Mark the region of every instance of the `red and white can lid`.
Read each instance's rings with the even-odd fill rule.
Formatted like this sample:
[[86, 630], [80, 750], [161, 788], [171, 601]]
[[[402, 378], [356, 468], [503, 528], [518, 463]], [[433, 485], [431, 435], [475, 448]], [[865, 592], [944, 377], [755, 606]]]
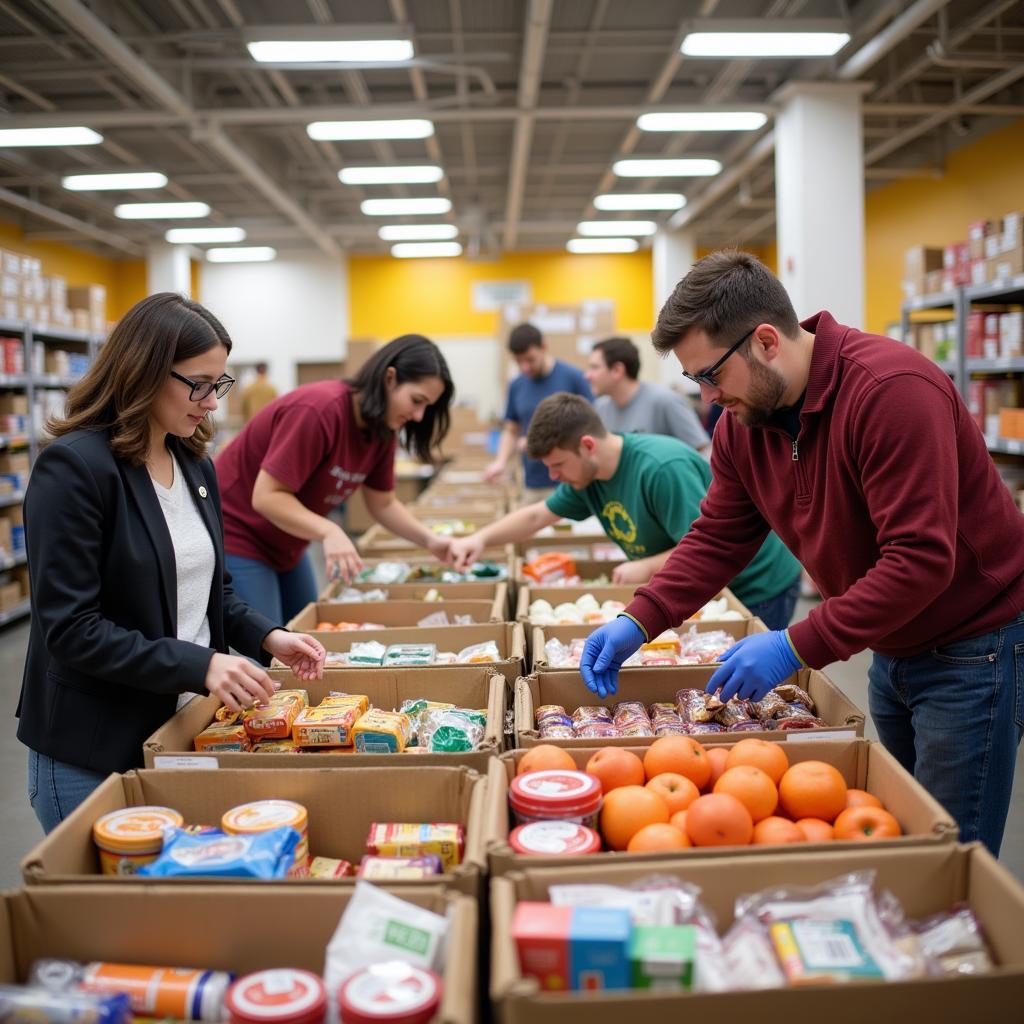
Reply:
[[550, 820], [530, 823], [514, 828], [509, 837], [509, 845], [518, 854], [541, 856], [549, 855], [566, 856], [598, 853], [601, 848], [601, 838], [595, 830], [583, 825], [565, 821]]
[[238, 1024], [319, 1024], [325, 1017], [327, 1006], [326, 988], [320, 978], [310, 972], [299, 969], [282, 968], [258, 972], [239, 979], [227, 993], [225, 1004], [232, 1021]]
[[436, 1014], [441, 1001], [442, 981], [433, 971], [399, 961], [387, 961], [362, 968], [350, 976], [342, 985], [339, 995], [339, 1007], [342, 1024], [427, 1024]]
[[600, 809], [602, 798], [602, 787], [599, 780], [586, 772], [560, 769], [550, 769], [523, 774], [515, 777], [509, 787], [509, 798], [512, 808], [521, 814], [558, 820], [594, 813]]

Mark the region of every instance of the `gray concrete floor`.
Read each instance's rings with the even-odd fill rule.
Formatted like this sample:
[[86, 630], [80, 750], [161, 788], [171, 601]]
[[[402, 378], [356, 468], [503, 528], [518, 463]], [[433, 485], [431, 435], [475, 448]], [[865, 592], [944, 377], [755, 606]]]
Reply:
[[[26, 792], [27, 766], [25, 749], [17, 740], [14, 713], [19, 693], [29, 627], [26, 622], [0, 630], [0, 702], [8, 712], [0, 731], [0, 805], [3, 821], [0, 831], [0, 889], [14, 886], [20, 883], [19, 862], [23, 856], [43, 835], [28, 802]], [[1000, 859], [1018, 878], [1024, 881], [1024, 745], [1018, 757], [1016, 784]], [[844, 663], [837, 663], [826, 668], [826, 672], [857, 706], [867, 711], [867, 673], [870, 655], [863, 653]], [[802, 601], [794, 619], [799, 620], [805, 616], [809, 605]], [[877, 734], [869, 717], [865, 734], [877, 741]]]

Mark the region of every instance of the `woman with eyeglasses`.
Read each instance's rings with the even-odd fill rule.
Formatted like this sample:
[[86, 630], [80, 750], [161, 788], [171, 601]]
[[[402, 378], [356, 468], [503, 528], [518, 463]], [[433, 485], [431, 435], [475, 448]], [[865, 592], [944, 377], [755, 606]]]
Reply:
[[324, 381], [300, 386], [263, 408], [217, 458], [216, 465], [223, 495], [227, 563], [241, 597], [270, 618], [286, 622], [317, 597], [316, 581], [307, 550], [310, 541], [322, 541], [327, 578], [351, 581], [364, 566], [353, 543], [329, 513], [361, 487], [369, 513], [389, 531], [427, 549], [442, 561], [448, 560], [450, 539], [440, 538], [416, 520], [394, 495], [396, 442], [424, 462], [435, 461], [449, 424], [449, 405], [455, 391], [448, 367], [438, 347], [422, 335], [403, 335], [377, 350], [351, 380]]
[[114, 329], [84, 378], [69, 391], [65, 416], [48, 424], [54, 439], [39, 453], [24, 501], [32, 617], [19, 710], [18, 738], [29, 747], [29, 799], [45, 832], [54, 828], [110, 773], [141, 766], [143, 742], [176, 711], [181, 695], [212, 693], [232, 712], [269, 700], [278, 685], [252, 660], [228, 653], [229, 646], [253, 657], [261, 651], [278, 658], [304, 680], [321, 677], [325, 650], [314, 638], [286, 631], [236, 598], [224, 569], [223, 532], [216, 475], [205, 449], [214, 429], [207, 418], [234, 382], [224, 371], [232, 341], [218, 320], [201, 305], [175, 294], [160, 293], [139, 302]]

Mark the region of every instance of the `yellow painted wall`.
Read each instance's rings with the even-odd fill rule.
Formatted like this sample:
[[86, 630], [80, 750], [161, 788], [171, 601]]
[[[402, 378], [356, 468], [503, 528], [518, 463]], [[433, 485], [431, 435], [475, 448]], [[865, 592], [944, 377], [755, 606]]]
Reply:
[[475, 313], [472, 302], [472, 283], [487, 280], [527, 280], [531, 284], [534, 303], [572, 304], [589, 299], [610, 299], [615, 302], [617, 328], [624, 331], [650, 331], [653, 318], [651, 252], [641, 251], [633, 254], [577, 255], [561, 252], [512, 253], [492, 262], [475, 262], [465, 259], [395, 259], [389, 256], [351, 256], [348, 261], [352, 337], [386, 339], [412, 331], [432, 336], [489, 335], [497, 331], [497, 313]]
[[948, 156], [943, 179], [914, 179], [892, 183], [869, 194], [866, 199], [866, 315], [866, 329], [881, 333], [887, 324], [899, 320], [904, 251], [918, 244], [940, 246], [967, 238], [967, 224], [980, 219], [1001, 217], [1005, 213], [1024, 207], [1024, 119]]

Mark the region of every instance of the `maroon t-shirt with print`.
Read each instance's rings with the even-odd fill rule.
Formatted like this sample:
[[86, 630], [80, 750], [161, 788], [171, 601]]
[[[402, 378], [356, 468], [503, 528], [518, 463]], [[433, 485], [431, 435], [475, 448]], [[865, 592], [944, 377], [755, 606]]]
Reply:
[[364, 484], [377, 491], [394, 490], [395, 439], [373, 440], [357, 425], [353, 411], [353, 393], [347, 384], [340, 381], [325, 381], [297, 387], [262, 409], [215, 460], [223, 507], [225, 548], [229, 554], [259, 560], [282, 572], [295, 568], [309, 542], [280, 530], [252, 508], [252, 493], [258, 473], [262, 469], [293, 491], [303, 506], [324, 517]]

